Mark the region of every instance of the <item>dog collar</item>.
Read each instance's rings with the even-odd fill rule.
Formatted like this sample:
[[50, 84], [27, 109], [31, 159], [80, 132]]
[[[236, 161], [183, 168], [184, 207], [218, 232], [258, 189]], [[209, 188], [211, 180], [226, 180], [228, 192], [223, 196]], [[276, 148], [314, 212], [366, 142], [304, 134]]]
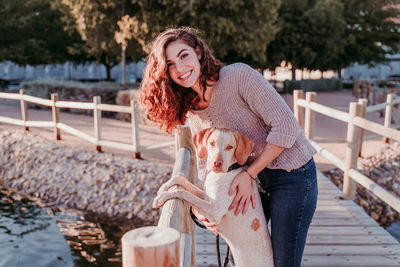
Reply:
[[243, 166], [239, 165], [237, 162], [233, 164], [228, 168], [228, 172], [230, 172], [231, 171], [239, 168]]

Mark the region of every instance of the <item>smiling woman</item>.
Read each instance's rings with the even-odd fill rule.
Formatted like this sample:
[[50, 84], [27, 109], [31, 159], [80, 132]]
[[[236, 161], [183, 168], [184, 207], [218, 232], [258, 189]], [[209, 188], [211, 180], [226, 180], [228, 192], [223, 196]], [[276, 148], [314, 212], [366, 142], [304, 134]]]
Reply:
[[[248, 161], [238, 163], [247, 165], [246, 171], [241, 171], [235, 176], [229, 189], [229, 195], [235, 195], [229, 209], [237, 215], [241, 213], [245, 215], [249, 206], [255, 208], [254, 180], [260, 182], [266, 194], [261, 196], [267, 221], [271, 218], [272, 243], [275, 267], [300, 266], [308, 229], [316, 207], [317, 193], [316, 171], [313, 156], [316, 152], [305, 137], [289, 107], [267, 80], [258, 72], [246, 64], [239, 63], [223, 66], [210, 52], [195, 30], [185, 27], [167, 30], [159, 35], [154, 42], [147, 63], [140, 91], [140, 101], [144, 107], [148, 119], [158, 124], [161, 130], [171, 133], [180, 125], [184, 125], [187, 119], [193, 135], [207, 128], [224, 128], [239, 132], [254, 142], [254, 147]], [[207, 171], [205, 159], [198, 156], [198, 179], [204, 183]], [[194, 210], [194, 214], [213, 232], [218, 233], [217, 225]], [[216, 161], [216, 166], [221, 165]], [[253, 226], [257, 228], [256, 222]]]
[[183, 27], [178, 29], [170, 29], [160, 34], [153, 43], [151, 51], [148, 57], [141, 88], [140, 100], [145, 110], [147, 118], [157, 124], [161, 130], [168, 133], [172, 133], [178, 126], [185, 124], [188, 111], [194, 108], [202, 109], [211, 98], [211, 92], [210, 88], [219, 79], [219, 72], [223, 65], [219, 60], [215, 59], [206, 45], [194, 29]]
[[183, 87], [190, 88], [190, 87], [198, 93], [201, 93], [200, 88], [199, 80], [200, 74], [200, 65], [199, 61], [201, 58], [201, 52], [198, 46], [195, 50], [182, 41], [178, 40], [171, 43], [167, 46], [166, 53], [166, 61], [169, 73], [172, 79], [178, 84]]

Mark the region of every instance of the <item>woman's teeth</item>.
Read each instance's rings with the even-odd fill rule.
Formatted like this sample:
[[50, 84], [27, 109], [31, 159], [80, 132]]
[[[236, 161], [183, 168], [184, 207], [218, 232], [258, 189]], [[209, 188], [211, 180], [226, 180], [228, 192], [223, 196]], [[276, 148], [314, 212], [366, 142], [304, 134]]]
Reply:
[[188, 72], [180, 77], [181, 79], [185, 79], [187, 77], [191, 74], [191, 71]]

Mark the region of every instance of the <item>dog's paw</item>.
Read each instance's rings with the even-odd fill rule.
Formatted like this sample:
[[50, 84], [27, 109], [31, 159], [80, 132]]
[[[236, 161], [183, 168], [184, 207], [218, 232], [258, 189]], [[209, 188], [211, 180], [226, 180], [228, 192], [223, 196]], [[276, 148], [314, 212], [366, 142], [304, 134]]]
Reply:
[[165, 182], [167, 183], [162, 184], [157, 193], [157, 195], [159, 195], [163, 192], [169, 191], [168, 190], [171, 186], [169, 181]]
[[161, 192], [161, 193], [157, 195], [155, 199], [153, 201], [153, 208], [159, 208], [164, 205], [165, 202], [170, 199], [169, 194], [166, 193], [168, 192]]

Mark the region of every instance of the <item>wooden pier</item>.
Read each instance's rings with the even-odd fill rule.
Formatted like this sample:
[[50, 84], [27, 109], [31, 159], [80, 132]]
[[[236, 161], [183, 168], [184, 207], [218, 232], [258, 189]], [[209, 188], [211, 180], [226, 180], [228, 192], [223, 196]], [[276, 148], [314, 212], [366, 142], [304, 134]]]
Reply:
[[[400, 266], [400, 243], [381, 227], [359, 206], [351, 200], [346, 200], [342, 199], [343, 193], [325, 176], [318, 171], [318, 186], [319, 192], [317, 209], [311, 226], [308, 234], [307, 243], [303, 257], [302, 266], [307, 267], [312, 266], [319, 267], [348, 266], [379, 267]], [[216, 241], [215, 235], [211, 232], [197, 227], [196, 236], [196, 267], [217, 266]], [[226, 246], [222, 240], [220, 247], [221, 249], [221, 259], [225, 258]]]

